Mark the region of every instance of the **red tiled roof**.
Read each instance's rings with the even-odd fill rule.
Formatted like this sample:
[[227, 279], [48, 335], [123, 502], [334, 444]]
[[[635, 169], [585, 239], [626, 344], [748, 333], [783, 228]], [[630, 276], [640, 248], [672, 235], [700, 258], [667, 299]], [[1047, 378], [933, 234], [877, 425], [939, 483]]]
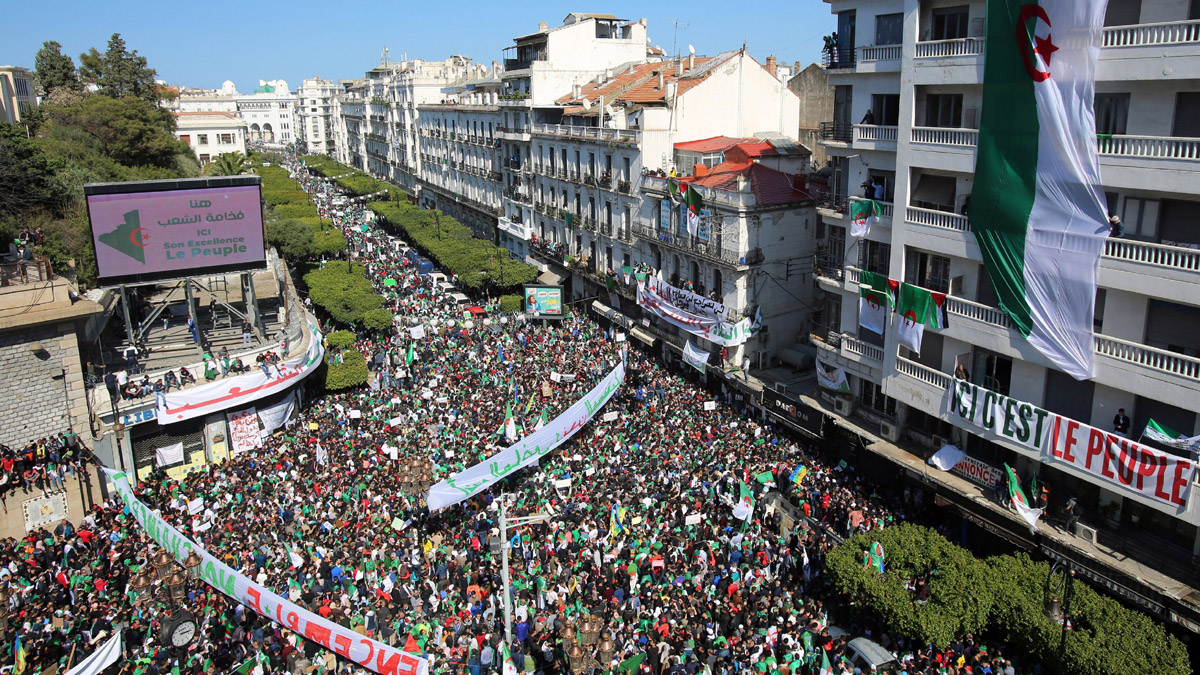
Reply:
[[682, 179], [689, 184], [727, 191], [736, 191], [738, 177], [748, 177], [759, 206], [772, 206], [811, 201], [812, 197], [808, 194], [795, 188], [794, 176], [754, 163], [741, 163], [725, 162], [712, 168], [706, 176]]
[[[678, 82], [677, 95], [681, 95], [706, 80], [716, 68], [701, 68], [711, 62], [715, 66], [738, 54], [738, 52], [730, 52], [717, 57], [696, 57], [692, 67], [688, 68], [685, 61], [685, 70], [682, 76], [676, 76], [676, 63], [672, 61], [646, 63], [635, 66], [615, 76], [602, 85], [594, 81], [582, 87], [580, 97], [595, 102], [603, 95], [607, 103], [618, 101], [633, 103], [652, 103], [664, 101], [667, 83]], [[577, 100], [571, 94], [558, 98], [557, 103], [564, 104]], [[663, 75], [663, 88], [658, 86], [658, 73]]]
[[674, 149], [687, 151], [704, 153], [711, 152], [724, 151], [744, 143], [753, 143], [755, 139], [745, 138], [738, 138], [723, 136], [718, 136], [710, 138], [692, 141], [674, 143]]
[[773, 145], [768, 141], [762, 141], [754, 143], [741, 143], [737, 145], [738, 149], [745, 153], [746, 157], [753, 158], [767, 156], [774, 156], [778, 154]]

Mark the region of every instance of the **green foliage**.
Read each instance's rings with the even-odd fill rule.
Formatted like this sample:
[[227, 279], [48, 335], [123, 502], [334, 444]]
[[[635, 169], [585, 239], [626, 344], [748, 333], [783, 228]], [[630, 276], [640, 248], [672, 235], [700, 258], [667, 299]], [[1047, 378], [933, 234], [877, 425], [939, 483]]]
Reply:
[[[830, 553], [826, 560], [828, 574], [838, 588], [866, 605], [899, 631], [921, 643], [932, 643], [939, 648], [945, 648], [958, 636], [966, 632], [979, 632], [986, 624], [992, 599], [986, 566], [969, 552], [951, 543], [934, 530], [906, 523], [851, 538]], [[862, 554], [875, 540], [883, 545], [886, 561], [884, 574], [862, 565]], [[916, 604], [904, 584], [908, 579], [928, 575], [930, 579], [930, 598], [926, 604]]]
[[352, 331], [344, 330], [330, 332], [326, 337], [326, 345], [331, 350], [343, 350], [353, 346], [356, 341], [356, 336]]
[[63, 153], [79, 152], [100, 155], [126, 167], [156, 167], [171, 170], [175, 165], [175, 155], [192, 151], [171, 133], [174, 126], [174, 119], [170, 112], [160, 109], [155, 103], [129, 97], [117, 99], [102, 94], [85, 97], [77, 106], [43, 106], [51, 127], [68, 128], [71, 142], [79, 147], [59, 147]]
[[362, 321], [363, 327], [371, 331], [378, 332], [385, 330], [394, 324], [394, 316], [392, 312], [383, 308], [379, 308], [364, 313]]
[[[271, 238], [272, 224], [277, 220], [294, 220], [309, 228], [313, 236], [311, 252], [306, 255], [294, 257], [280, 249], [287, 258], [294, 260], [333, 256], [345, 248], [345, 236], [328, 221], [322, 221], [308, 194], [303, 191], [297, 182], [291, 179], [286, 170], [278, 166], [262, 166], [263, 155], [255, 155], [251, 161], [252, 170], [261, 177], [263, 198], [269, 206], [268, 221], [268, 238]], [[302, 248], [294, 253], [304, 252]]]
[[364, 276], [364, 267], [360, 264], [353, 264], [348, 271], [346, 262], [335, 261], [329, 263], [322, 269], [314, 270], [302, 276], [309, 289], [309, 297], [335, 320], [343, 324], [359, 323], [369, 311], [380, 308], [383, 303], [383, 298], [375, 293], [370, 283]]
[[267, 226], [268, 243], [274, 247], [288, 260], [295, 262], [312, 258], [316, 250], [315, 234], [311, 226], [299, 220], [293, 219], [276, 219], [269, 222]]
[[343, 363], [329, 363], [331, 356], [326, 356], [326, 362], [318, 372], [318, 384], [326, 390], [340, 390], [363, 385], [368, 381], [368, 372], [364, 355], [359, 351], [351, 349], [342, 353]]
[[94, 48], [80, 55], [80, 76], [83, 81], [97, 86], [99, 94], [114, 98], [135, 98], [153, 105], [157, 104], [157, 94], [155, 84], [156, 71], [148, 67], [146, 58], [138, 54], [136, 50], [129, 52], [124, 41], [118, 32], [110, 37], [105, 54], [101, 54]]
[[63, 189], [58, 177], [65, 168], [65, 162], [47, 152], [36, 143], [26, 138], [24, 129], [17, 125], [0, 123], [0, 214], [15, 214], [38, 210], [57, 211], [63, 204]]
[[66, 88], [72, 90], [77, 90], [81, 87], [74, 63], [71, 58], [62, 53], [62, 45], [55, 41], [46, 41], [35, 57], [35, 68], [37, 80], [42, 88], [48, 95], [58, 88]]
[[510, 294], [499, 297], [500, 311], [504, 313], [516, 313], [522, 311], [523, 307], [523, 296]]
[[205, 167], [204, 175], [219, 176], [235, 176], [247, 173], [251, 166], [247, 158], [240, 152], [222, 153], [218, 155]]

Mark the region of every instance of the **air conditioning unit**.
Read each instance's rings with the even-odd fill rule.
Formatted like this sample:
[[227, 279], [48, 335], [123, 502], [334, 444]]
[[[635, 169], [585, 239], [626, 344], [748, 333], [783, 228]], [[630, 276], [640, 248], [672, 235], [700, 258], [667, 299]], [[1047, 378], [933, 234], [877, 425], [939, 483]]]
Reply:
[[885, 421], [880, 423], [880, 435], [885, 439], [892, 442], [895, 442], [899, 440], [900, 428], [898, 425]]
[[949, 440], [943, 437], [936, 435], [932, 435], [932, 448], [935, 452], [940, 450], [944, 447], [949, 444]]
[[834, 401], [835, 412], [844, 417], [848, 417], [853, 411], [853, 401], [843, 398], [839, 398]]

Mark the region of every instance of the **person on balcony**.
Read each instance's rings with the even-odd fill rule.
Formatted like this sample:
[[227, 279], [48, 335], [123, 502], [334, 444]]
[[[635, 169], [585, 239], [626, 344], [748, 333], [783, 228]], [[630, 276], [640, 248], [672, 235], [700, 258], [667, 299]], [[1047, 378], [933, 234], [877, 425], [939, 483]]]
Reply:
[[876, 124], [874, 115], [872, 110], [868, 109], [865, 114], [860, 123], [860, 124], [865, 125], [874, 125]]

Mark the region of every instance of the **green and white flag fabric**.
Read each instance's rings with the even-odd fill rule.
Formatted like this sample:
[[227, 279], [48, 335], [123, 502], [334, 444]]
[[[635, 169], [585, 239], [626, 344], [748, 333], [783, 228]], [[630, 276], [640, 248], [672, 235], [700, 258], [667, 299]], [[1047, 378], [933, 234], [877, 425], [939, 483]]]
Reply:
[[509, 649], [506, 643], [501, 642], [500, 647], [500, 654], [502, 658], [502, 675], [517, 675], [517, 670]]
[[518, 439], [515, 419], [512, 413], [511, 406], [511, 402], [508, 402], [506, 409], [506, 416], [504, 422], [504, 431], [506, 440], [510, 443], [514, 442]]
[[1105, 14], [1105, 2], [1062, 0], [990, 0], [987, 4], [984, 91], [970, 223], [1001, 307], [1017, 330], [1058, 368], [1080, 380], [1094, 376], [1093, 320], [1098, 261], [1108, 232], [1107, 209], [1099, 173], [1093, 105], [1095, 74]]
[[878, 334], [883, 335], [887, 319], [888, 306], [890, 305], [890, 298], [886, 292], [867, 285], [860, 285], [859, 321], [859, 325]]
[[1042, 514], [1044, 510], [1032, 508], [1020, 486], [1019, 479], [1011, 467], [1005, 464], [1011, 503], [1020, 516], [1029, 524], [1031, 533], [1036, 533], [1036, 523]]
[[706, 372], [706, 367], [709, 356], [707, 352], [697, 349], [691, 344], [690, 340], [686, 341], [684, 350], [682, 354], [683, 360], [689, 365], [698, 370], [702, 374]]
[[1143, 436], [1156, 442], [1174, 448], [1200, 452], [1200, 435], [1188, 437], [1150, 419], [1144, 429]]
[[905, 283], [901, 283], [897, 309], [900, 316], [898, 339], [900, 344], [919, 354], [924, 332], [926, 326], [939, 330], [945, 328], [945, 317], [944, 308], [945, 294], [935, 293], [923, 288]]
[[845, 370], [837, 366], [829, 366], [817, 360], [816, 363], [816, 372], [819, 385], [824, 388], [841, 393], [851, 393], [851, 391]]
[[877, 223], [882, 212], [882, 206], [876, 200], [853, 200], [850, 205], [851, 235], [855, 237], [866, 237], [869, 233], [871, 226]]
[[687, 185], [686, 189], [683, 193], [683, 202], [685, 207], [686, 221], [686, 226], [688, 234], [692, 236], [696, 236], [699, 230], [700, 218], [700, 213], [704, 206], [704, 202], [697, 190], [692, 185]]
[[406, 355], [405, 360], [405, 365], [408, 366], [412, 364], [415, 359], [415, 355], [414, 346], [412, 342], [410, 342]]
[[748, 483], [742, 482], [740, 486], [740, 494], [739, 501], [733, 506], [732, 515], [736, 518], [743, 521], [747, 521], [753, 513], [754, 507], [753, 493]]

